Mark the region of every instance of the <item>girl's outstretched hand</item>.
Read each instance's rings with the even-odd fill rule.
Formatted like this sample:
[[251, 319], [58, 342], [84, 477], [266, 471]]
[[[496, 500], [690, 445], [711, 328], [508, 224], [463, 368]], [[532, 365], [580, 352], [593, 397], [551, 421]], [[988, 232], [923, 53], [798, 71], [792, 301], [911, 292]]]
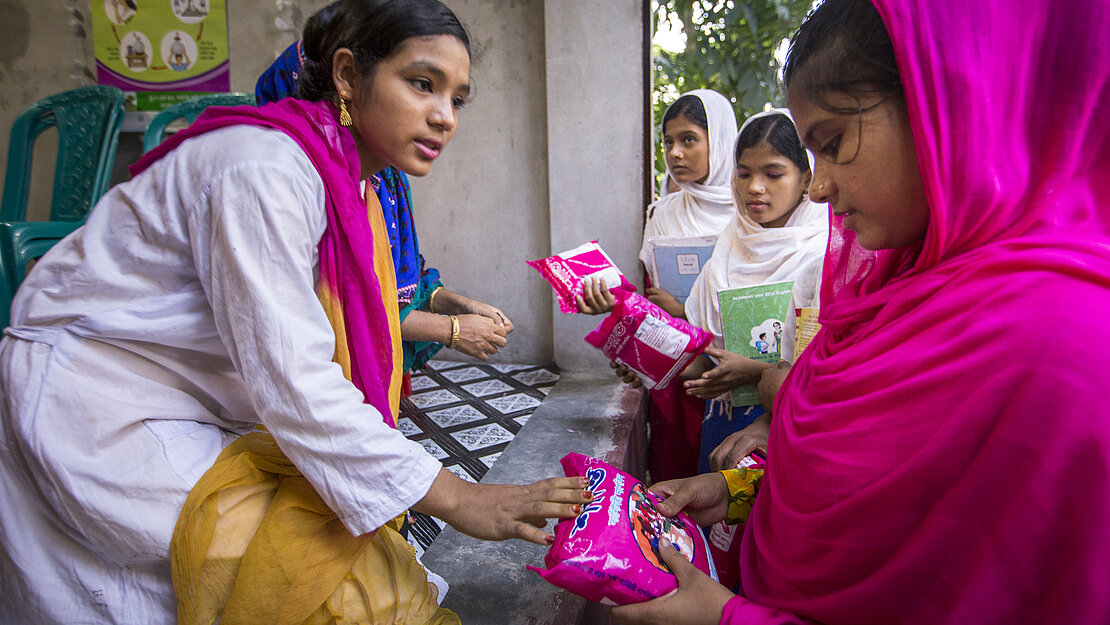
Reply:
[[616, 299], [608, 288], [604, 279], [597, 279], [591, 278], [583, 282], [583, 295], [575, 296], [579, 311], [586, 314], [598, 315], [609, 313], [615, 307]]
[[728, 485], [723, 475], [718, 472], [713, 472], [696, 475], [692, 477], [665, 481], [652, 485], [648, 490], [664, 498], [657, 506], [659, 512], [669, 517], [684, 511], [700, 526], [708, 526], [725, 519], [727, 514], [729, 499]]
[[571, 518], [579, 514], [582, 505], [592, 500], [592, 494], [584, 489], [588, 483], [583, 477], [550, 478], [523, 486], [499, 484], [476, 484], [465, 481], [443, 468], [426, 496], [412, 508], [418, 511], [440, 518], [462, 533], [485, 540], [503, 540], [514, 538], [546, 546], [554, 541], [553, 535], [543, 531], [548, 519]]
[[684, 386], [688, 394], [707, 400], [715, 398], [739, 386], [746, 384], [758, 384], [764, 371], [775, 367], [771, 364], [758, 361], [718, 348], [710, 347], [706, 349], [705, 354], [718, 360], [717, 366], [702, 374], [699, 379], [685, 381]]
[[766, 456], [771, 416], [766, 413], [757, 418], [747, 427], [726, 437], [709, 455], [710, 468], [715, 471], [736, 468], [738, 462], [746, 456], [758, 449]]
[[671, 625], [680, 623], [684, 625], [719, 625], [725, 605], [733, 596], [732, 592], [699, 570], [671, 545], [667, 539], [661, 538], [658, 550], [663, 561], [677, 578], [678, 588], [670, 594], [646, 602], [614, 607], [611, 614], [614, 621], [628, 625]]

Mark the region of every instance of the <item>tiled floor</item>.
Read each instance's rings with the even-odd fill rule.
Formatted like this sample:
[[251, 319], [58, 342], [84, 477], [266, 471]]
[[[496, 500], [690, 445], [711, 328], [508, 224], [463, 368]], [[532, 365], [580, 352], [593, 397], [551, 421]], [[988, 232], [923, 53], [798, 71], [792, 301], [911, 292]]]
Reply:
[[[432, 360], [424, 371], [411, 376], [412, 396], [402, 401], [398, 428], [409, 438], [420, 443], [448, 469], [463, 479], [474, 482], [479, 481], [546, 396], [559, 377], [552, 369], [531, 365], [458, 363]], [[445, 526], [437, 519], [415, 512], [410, 516], [411, 526], [407, 538], [420, 555]]]

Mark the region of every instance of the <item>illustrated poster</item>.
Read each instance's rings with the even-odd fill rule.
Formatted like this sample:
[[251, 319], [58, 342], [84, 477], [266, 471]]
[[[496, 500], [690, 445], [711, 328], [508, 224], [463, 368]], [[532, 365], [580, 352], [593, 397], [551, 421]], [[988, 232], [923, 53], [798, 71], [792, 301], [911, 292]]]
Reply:
[[225, 0], [91, 0], [93, 32], [98, 82], [137, 94], [132, 108], [156, 110], [182, 97], [150, 98], [147, 92], [228, 92], [230, 86], [229, 77], [227, 12]]

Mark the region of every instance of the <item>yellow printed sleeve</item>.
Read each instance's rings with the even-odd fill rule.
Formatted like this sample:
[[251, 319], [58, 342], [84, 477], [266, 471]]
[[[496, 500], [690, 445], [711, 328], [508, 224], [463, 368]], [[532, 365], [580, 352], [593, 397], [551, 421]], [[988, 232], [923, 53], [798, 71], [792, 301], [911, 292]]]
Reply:
[[762, 468], [739, 467], [741, 468], [720, 471], [727, 483], [729, 492], [729, 501], [726, 522], [731, 525], [741, 524], [747, 521], [764, 472]]

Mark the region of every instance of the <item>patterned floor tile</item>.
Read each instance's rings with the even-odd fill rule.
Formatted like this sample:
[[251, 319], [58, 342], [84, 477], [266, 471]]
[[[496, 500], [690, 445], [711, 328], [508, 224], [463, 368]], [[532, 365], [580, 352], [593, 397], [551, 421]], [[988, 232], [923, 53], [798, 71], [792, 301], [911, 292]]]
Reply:
[[512, 376], [515, 379], [528, 386], [537, 386], [543, 384], [553, 384], [560, 379], [558, 375], [546, 369], [540, 369], [517, 373]]
[[410, 383], [412, 390], [416, 392], [433, 388], [437, 388], [439, 385], [434, 379], [426, 375], [415, 375], [411, 377]]
[[450, 455], [442, 449], [435, 441], [428, 439], [424, 440], [418, 441], [428, 453], [440, 461], [446, 458]]
[[461, 397], [446, 389], [437, 389], [439, 390], [428, 391], [420, 393], [414, 393], [409, 399], [418, 407], [424, 409], [437, 407], [456, 402], [462, 401]]
[[426, 415], [442, 428], [448, 428], [462, 424], [488, 418], [485, 414], [470, 404], [464, 404], [448, 408], [427, 412]]
[[408, 438], [422, 433], [422, 431], [410, 418], [402, 417], [397, 421], [397, 429]]
[[499, 380], [495, 379], [464, 385], [460, 387], [476, 397], [483, 397], [514, 390], [514, 387]]
[[509, 373], [525, 369], [530, 369], [536, 367], [533, 365], [509, 364], [492, 364], [491, 367], [502, 373]]
[[489, 373], [477, 367], [466, 367], [442, 372], [444, 377], [456, 383], [459, 383], [491, 377]]
[[514, 434], [498, 424], [491, 424], [474, 428], [451, 433], [451, 436], [466, 448], [471, 451], [511, 441]]
[[522, 393], [490, 399], [486, 402], [502, 414], [509, 414], [523, 410], [534, 410], [541, 403], [540, 399]]
[[433, 370], [442, 371], [466, 365], [466, 363], [441, 360], [433, 360], [426, 363], [426, 367]]

